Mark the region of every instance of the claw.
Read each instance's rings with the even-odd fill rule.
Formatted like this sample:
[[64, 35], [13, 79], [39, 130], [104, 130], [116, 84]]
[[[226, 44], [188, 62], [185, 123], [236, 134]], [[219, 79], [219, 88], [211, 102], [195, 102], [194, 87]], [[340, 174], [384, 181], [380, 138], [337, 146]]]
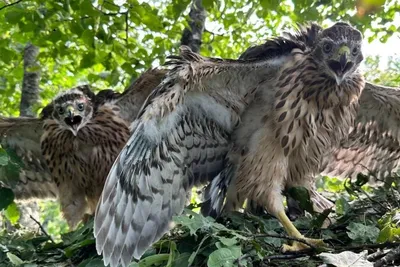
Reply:
[[[304, 243], [296, 241], [295, 241], [290, 245], [284, 244], [281, 249], [283, 253], [292, 252], [296, 252], [308, 249], [310, 249], [310, 247]], [[309, 244], [314, 246], [318, 248], [324, 247], [328, 247], [327, 246], [323, 241], [322, 239], [317, 239], [305, 238], [301, 238]]]

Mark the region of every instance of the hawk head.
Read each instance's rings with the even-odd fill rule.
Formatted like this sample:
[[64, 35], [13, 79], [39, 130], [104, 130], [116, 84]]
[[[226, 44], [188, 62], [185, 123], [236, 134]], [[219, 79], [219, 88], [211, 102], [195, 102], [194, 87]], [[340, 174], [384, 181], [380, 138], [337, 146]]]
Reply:
[[315, 45], [312, 51], [314, 58], [318, 63], [321, 70], [334, 79], [337, 83], [339, 85], [356, 70], [363, 59], [361, 48], [363, 38], [361, 32], [345, 22], [338, 22], [330, 27], [319, 32], [316, 41]]
[[92, 102], [94, 95], [91, 91], [88, 85], [83, 85], [85, 86], [80, 86], [67, 91], [60, 94], [54, 98], [52, 103], [53, 109], [52, 115], [53, 119], [59, 123], [60, 127], [69, 130], [76, 136], [79, 130], [87, 124], [91, 119], [93, 115], [94, 109]]

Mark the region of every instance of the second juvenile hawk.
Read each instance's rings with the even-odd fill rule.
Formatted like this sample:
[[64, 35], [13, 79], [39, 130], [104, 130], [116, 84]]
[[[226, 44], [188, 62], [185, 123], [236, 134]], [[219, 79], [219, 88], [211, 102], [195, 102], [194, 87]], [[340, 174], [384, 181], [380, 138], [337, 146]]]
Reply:
[[148, 70], [132, 84], [124, 93], [120, 94], [111, 90], [104, 90], [95, 95], [88, 86], [80, 86], [61, 93], [47, 106], [43, 110], [40, 118], [10, 118], [0, 117], [0, 136], [2, 146], [8, 149], [14, 150], [24, 163], [16, 183], [9, 183], [15, 194], [17, 199], [58, 197], [61, 205], [61, 210], [70, 227], [74, 228], [81, 219], [87, 214], [94, 214], [95, 209], [108, 173], [116, 157], [125, 144], [129, 137], [129, 126], [134, 119], [151, 90], [155, 88], [165, 74], [164, 70]]

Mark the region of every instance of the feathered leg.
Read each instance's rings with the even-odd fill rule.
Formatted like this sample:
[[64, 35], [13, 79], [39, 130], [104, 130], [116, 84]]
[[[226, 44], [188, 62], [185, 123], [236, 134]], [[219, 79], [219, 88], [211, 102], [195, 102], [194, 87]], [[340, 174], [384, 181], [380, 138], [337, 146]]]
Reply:
[[[280, 177], [284, 177], [287, 170], [287, 162], [284, 161], [272, 160], [268, 156], [260, 162], [268, 161], [271, 164], [265, 165], [257, 165], [253, 166], [252, 162], [259, 162], [259, 154], [251, 158], [246, 158], [242, 169], [238, 176], [238, 181], [236, 186], [241, 194], [254, 200], [257, 201], [258, 205], [265, 207], [268, 212], [277, 218], [284, 228], [288, 235], [288, 236], [303, 240], [312, 245], [319, 247], [325, 246], [323, 240], [306, 238], [302, 235], [286, 215], [283, 203], [283, 185], [287, 182]], [[283, 245], [282, 250], [283, 252], [294, 251], [298, 251], [309, 248], [308, 246], [301, 242], [295, 241], [290, 245]], [[241, 179], [243, 173], [249, 172], [250, 167], [250, 178], [246, 179]]]
[[86, 199], [84, 193], [65, 182], [59, 189], [60, 193], [59, 200], [60, 200], [61, 210], [69, 226], [70, 230], [74, 230], [78, 224], [83, 218], [85, 214], [89, 212]]

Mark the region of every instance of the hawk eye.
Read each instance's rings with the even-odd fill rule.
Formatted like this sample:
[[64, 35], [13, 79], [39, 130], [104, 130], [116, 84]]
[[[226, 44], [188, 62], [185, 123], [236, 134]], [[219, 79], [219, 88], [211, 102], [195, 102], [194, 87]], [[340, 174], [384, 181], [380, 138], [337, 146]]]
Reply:
[[352, 50], [352, 54], [355, 56], [358, 54], [359, 50], [358, 46], [354, 47]]
[[58, 113], [61, 115], [65, 112], [65, 109], [62, 107], [58, 107], [60, 108], [57, 108]]
[[328, 43], [325, 43], [323, 46], [323, 50], [325, 53], [329, 53], [332, 49], [332, 44]]
[[83, 111], [84, 109], [84, 104], [83, 103], [79, 103], [77, 106], [79, 111]]

